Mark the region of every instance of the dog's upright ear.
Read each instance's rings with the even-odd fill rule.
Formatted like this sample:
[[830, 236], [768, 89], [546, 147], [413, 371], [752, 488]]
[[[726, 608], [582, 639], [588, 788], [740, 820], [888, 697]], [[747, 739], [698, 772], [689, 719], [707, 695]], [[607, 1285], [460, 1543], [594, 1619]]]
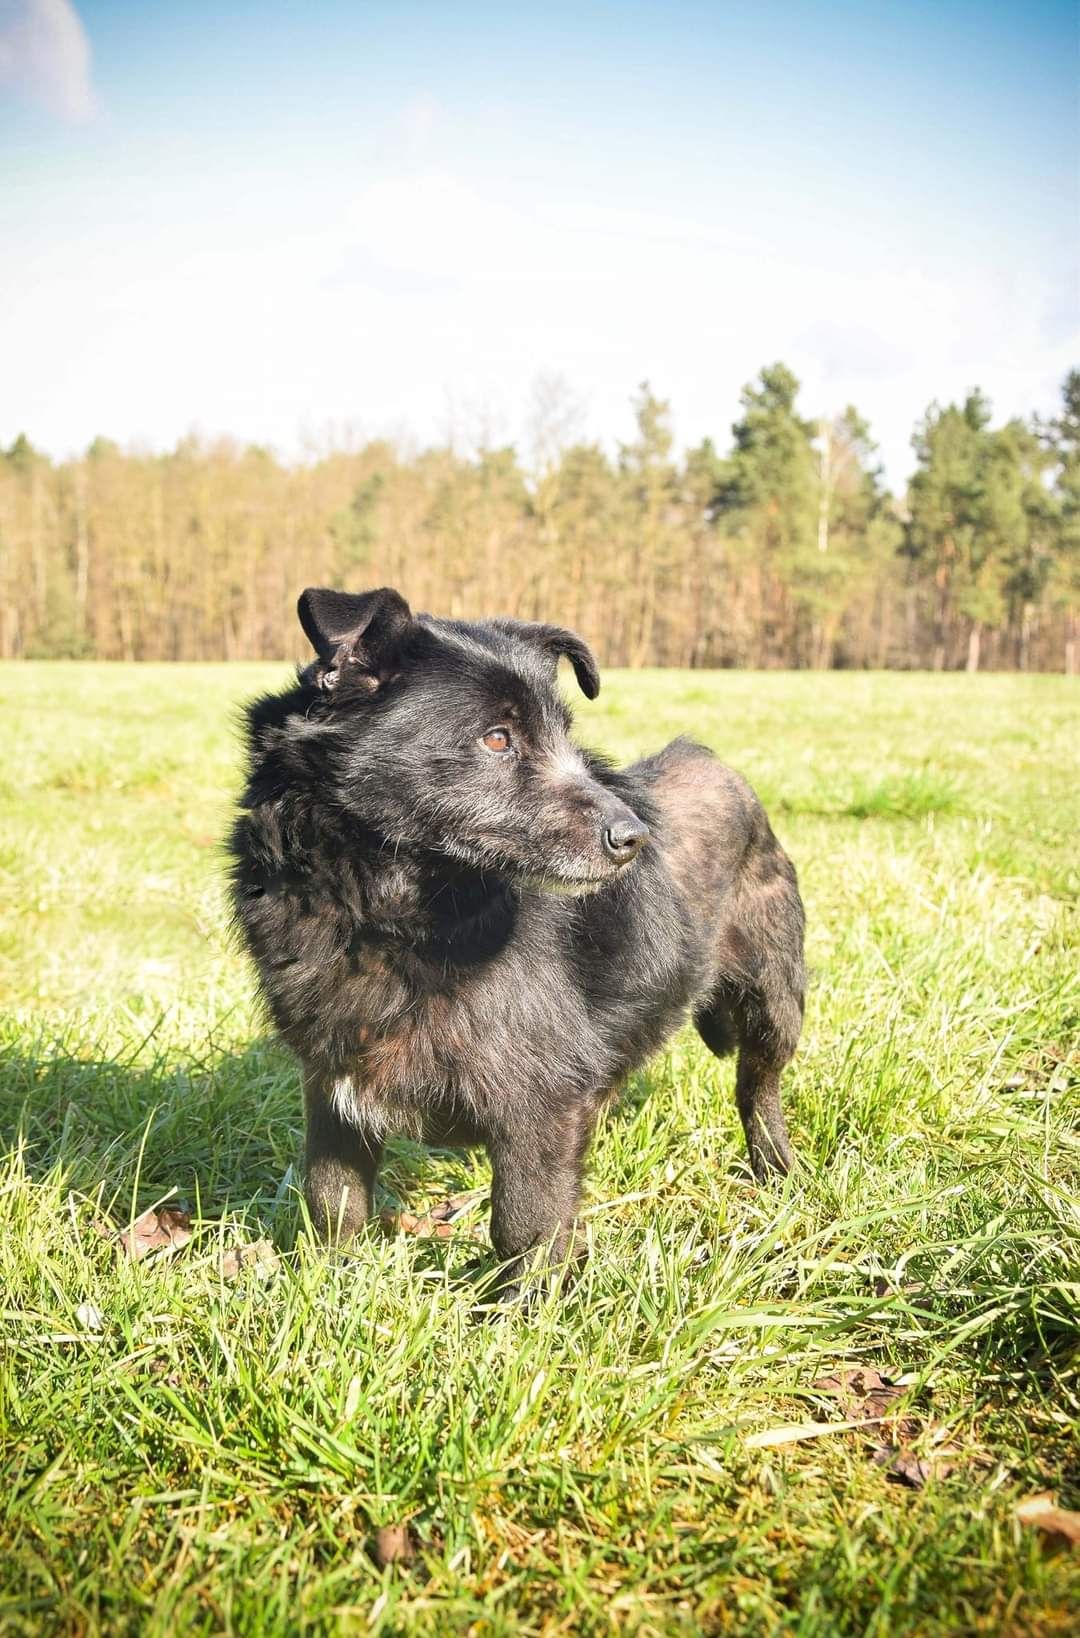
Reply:
[[591, 650], [581, 637], [567, 629], [539, 622], [512, 622], [515, 633], [526, 640], [536, 644], [556, 658], [565, 657], [571, 661], [578, 684], [585, 696], [591, 700], [596, 698], [600, 689], [600, 676], [597, 662]]
[[374, 691], [391, 668], [401, 639], [412, 618], [408, 604], [395, 589], [386, 587], [356, 595], [327, 588], [306, 588], [297, 602], [300, 622], [318, 657], [314, 667], [314, 680], [320, 689], [331, 690], [337, 686], [346, 667], [357, 667], [356, 680], [363, 678], [365, 685]]

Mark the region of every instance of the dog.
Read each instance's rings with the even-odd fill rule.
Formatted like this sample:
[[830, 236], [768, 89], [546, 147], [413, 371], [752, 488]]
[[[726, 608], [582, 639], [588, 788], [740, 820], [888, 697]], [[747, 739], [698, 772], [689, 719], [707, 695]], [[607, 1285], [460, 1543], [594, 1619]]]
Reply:
[[258, 699], [247, 711], [248, 779], [231, 839], [233, 908], [276, 1027], [302, 1064], [306, 1122], [306, 1199], [314, 1229], [333, 1240], [353, 1235], [369, 1217], [384, 1138], [401, 1132], [438, 1146], [485, 1146], [492, 1164], [491, 1235], [510, 1291], [532, 1261], [570, 1266], [585, 1159], [600, 1108], [689, 1015], [714, 1054], [737, 1052], [736, 1098], [756, 1178], [792, 1165], [779, 1080], [799, 1041], [804, 1009], [803, 910], [795, 873], [751, 788], [703, 747], [684, 737], [623, 771], [573, 743], [570, 712], [555, 683], [559, 658], [567, 658], [587, 699], [599, 694], [598, 664], [582, 638], [558, 626], [499, 618], [473, 622], [415, 614], [391, 587], [356, 595], [312, 587], [299, 597], [299, 620], [316, 654], [287, 691]]

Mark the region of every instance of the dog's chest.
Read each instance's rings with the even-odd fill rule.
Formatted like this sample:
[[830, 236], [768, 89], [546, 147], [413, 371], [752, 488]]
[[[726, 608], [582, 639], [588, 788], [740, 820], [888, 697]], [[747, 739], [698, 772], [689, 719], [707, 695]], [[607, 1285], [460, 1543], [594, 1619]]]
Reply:
[[392, 963], [368, 958], [353, 1000], [351, 1038], [332, 1094], [342, 1116], [386, 1131], [407, 1130], [420, 1134], [443, 1121], [452, 1126], [461, 1116], [487, 1125], [509, 1099], [539, 1098], [544, 1101], [593, 1084], [595, 1051], [584, 1001], [552, 982], [552, 976], [522, 969], [522, 964], [505, 958], [482, 971], [448, 972], [437, 988], [406, 980]]

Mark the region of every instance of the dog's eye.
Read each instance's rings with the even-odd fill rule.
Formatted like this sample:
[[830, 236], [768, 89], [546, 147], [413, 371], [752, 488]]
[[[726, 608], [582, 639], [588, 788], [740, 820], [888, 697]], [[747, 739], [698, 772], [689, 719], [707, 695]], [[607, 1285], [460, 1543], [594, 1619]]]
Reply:
[[481, 742], [486, 749], [496, 754], [504, 754], [512, 749], [512, 743], [509, 730], [504, 727], [495, 727], [488, 730], [482, 737]]

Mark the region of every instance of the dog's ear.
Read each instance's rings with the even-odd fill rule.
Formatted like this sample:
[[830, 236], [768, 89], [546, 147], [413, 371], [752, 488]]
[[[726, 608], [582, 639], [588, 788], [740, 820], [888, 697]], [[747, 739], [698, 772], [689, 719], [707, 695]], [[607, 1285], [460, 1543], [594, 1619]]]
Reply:
[[564, 656], [570, 659], [579, 686], [586, 697], [591, 700], [597, 697], [600, 687], [600, 677], [597, 662], [590, 648], [578, 635], [564, 628], [542, 623], [515, 622], [515, 629], [520, 636], [537, 644], [556, 658]]
[[411, 621], [410, 607], [396, 590], [386, 587], [356, 595], [327, 588], [307, 588], [297, 601], [300, 624], [319, 657], [314, 668], [314, 680], [321, 689], [331, 690], [338, 684], [343, 668], [357, 666], [373, 690], [391, 665], [402, 635]]

